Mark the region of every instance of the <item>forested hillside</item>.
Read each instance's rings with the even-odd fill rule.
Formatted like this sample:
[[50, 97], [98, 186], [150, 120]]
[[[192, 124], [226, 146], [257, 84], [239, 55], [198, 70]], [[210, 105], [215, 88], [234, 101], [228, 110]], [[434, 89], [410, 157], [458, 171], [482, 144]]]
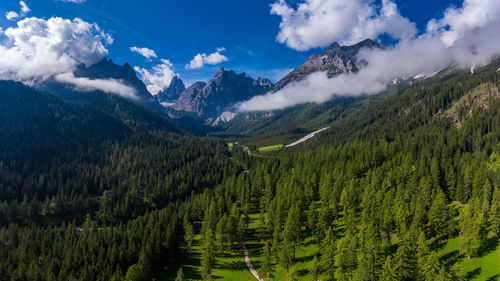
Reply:
[[500, 230], [500, 108], [498, 61], [471, 74], [461, 70], [448, 70], [379, 101], [346, 112], [331, 123], [331, 128], [311, 141], [265, 156], [249, 153], [238, 144], [230, 148], [219, 140], [183, 136], [170, 120], [131, 102], [127, 102], [96, 92], [87, 97], [107, 106], [80, 99], [63, 101], [49, 93], [41, 93], [18, 83], [4, 82], [0, 83], [1, 118], [8, 121], [1, 124], [0, 199], [0, 280], [125, 280], [130, 281], [174, 278], [252, 280], [241, 253], [242, 242], [246, 242], [254, 266], [261, 277], [270, 280], [491, 280], [498, 277], [497, 259]]
[[[479, 280], [496, 280], [498, 276], [498, 238], [500, 234], [500, 104], [498, 62], [474, 72], [448, 71], [335, 122], [330, 130], [312, 143], [285, 150], [273, 157], [254, 157], [248, 174], [241, 173], [236, 183], [226, 182], [204, 196], [206, 212], [191, 212], [189, 217], [200, 235], [194, 242], [199, 244], [193, 257], [178, 266], [188, 271], [190, 278], [215, 279], [219, 277], [228, 278], [227, 260], [240, 252], [239, 239], [252, 245], [250, 255], [261, 277], [267, 280]], [[186, 235], [187, 256], [193, 240], [193, 235]], [[192, 224], [185, 222], [186, 233], [192, 233]]]
[[[184, 199], [218, 183], [242, 169], [230, 162], [222, 144], [215, 140], [201, 139], [170, 133], [162, 124], [168, 122], [157, 114], [131, 102], [116, 103], [117, 108], [125, 103], [129, 108], [113, 111], [111, 115], [88, 103], [66, 103], [51, 95], [38, 92], [19, 83], [0, 82], [0, 144], [0, 258], [0, 280], [121, 280], [131, 265], [139, 262], [144, 265], [141, 280], [151, 278], [174, 258], [179, 239], [179, 227], [183, 217]], [[138, 112], [145, 112], [140, 119], [134, 119]], [[152, 115], [154, 122], [145, 123]]]

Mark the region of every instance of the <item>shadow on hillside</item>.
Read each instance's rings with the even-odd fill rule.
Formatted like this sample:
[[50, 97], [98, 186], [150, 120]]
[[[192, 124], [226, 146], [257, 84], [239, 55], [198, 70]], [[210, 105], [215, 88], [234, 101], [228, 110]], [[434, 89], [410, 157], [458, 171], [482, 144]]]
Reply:
[[234, 261], [230, 262], [220, 262], [218, 266], [218, 268], [225, 271], [225, 270], [232, 271], [242, 271], [247, 270], [247, 267], [245, 262], [241, 261]]
[[449, 267], [458, 262], [463, 258], [463, 255], [460, 255], [460, 254], [458, 250], [456, 250], [443, 255], [440, 259], [440, 261], [447, 267]]
[[466, 276], [467, 280], [472, 280], [481, 274], [482, 269], [480, 268], [482, 267], [479, 267], [473, 270], [468, 272]]
[[496, 281], [500, 280], [499, 276], [500, 278], [500, 275], [498, 274], [497, 274], [485, 280], [488, 281]]
[[492, 252], [498, 247], [499, 243], [499, 238], [497, 237], [492, 237], [487, 239], [486, 239], [483, 244], [480, 253], [481, 251], [480, 255], [481, 257], [487, 255]]

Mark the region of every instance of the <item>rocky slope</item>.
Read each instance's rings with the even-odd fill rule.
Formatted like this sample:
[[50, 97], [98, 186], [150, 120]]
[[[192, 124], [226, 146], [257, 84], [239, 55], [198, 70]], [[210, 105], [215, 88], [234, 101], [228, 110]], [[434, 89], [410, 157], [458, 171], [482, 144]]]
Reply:
[[278, 90], [282, 88], [287, 84], [293, 81], [300, 81], [313, 72], [322, 71], [327, 71], [329, 78], [333, 77], [341, 73], [352, 72], [357, 72], [362, 65], [357, 65], [363, 62], [357, 62], [357, 56], [360, 50], [364, 48], [384, 48], [384, 46], [371, 39], [367, 39], [352, 46], [340, 46], [336, 41], [332, 44], [320, 55], [311, 55], [304, 64], [296, 68], [289, 73], [274, 86], [273, 90]]
[[176, 76], [172, 79], [172, 80], [168, 88], [158, 93], [157, 98], [160, 103], [164, 102], [171, 103], [171, 102], [175, 102], [186, 89], [184, 84], [182, 80]]
[[195, 112], [198, 116], [206, 119], [210, 118], [214, 119], [227, 110], [234, 103], [248, 99], [272, 87], [271, 80], [260, 78], [254, 79], [244, 73], [238, 74], [231, 70], [226, 70], [222, 67], [207, 83], [197, 82], [183, 92], [179, 98], [175, 103], [173, 107], [178, 110], [182, 110], [190, 112]]

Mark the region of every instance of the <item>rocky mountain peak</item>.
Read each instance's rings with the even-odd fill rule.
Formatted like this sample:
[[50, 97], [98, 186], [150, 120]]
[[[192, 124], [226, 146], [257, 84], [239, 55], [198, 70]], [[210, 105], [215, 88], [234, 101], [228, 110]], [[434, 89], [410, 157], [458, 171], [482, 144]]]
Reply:
[[182, 80], [176, 76], [174, 76], [168, 88], [158, 93], [157, 97], [159, 102], [173, 102], [179, 98], [182, 93], [186, 90], [185, 86]]
[[384, 46], [371, 39], [367, 39], [356, 44], [348, 46], [342, 46], [336, 42], [332, 43], [321, 55], [311, 55], [304, 64], [293, 70], [275, 85], [274, 89], [278, 90], [282, 88], [287, 84], [293, 81], [299, 81], [303, 79], [313, 72], [322, 71], [326, 71], [328, 76], [330, 78], [342, 73], [357, 72], [359, 68], [357, 57], [360, 50], [366, 48], [384, 48]]
[[200, 117], [209, 118], [216, 118], [231, 105], [240, 101], [246, 100], [270, 88], [272, 84], [270, 80], [261, 78], [255, 79], [244, 73], [238, 74], [231, 70], [226, 70], [222, 67], [206, 84], [202, 82], [198, 82], [194, 84], [182, 93], [178, 100], [174, 103], [174, 108], [181, 110], [192, 112], [196, 112]]

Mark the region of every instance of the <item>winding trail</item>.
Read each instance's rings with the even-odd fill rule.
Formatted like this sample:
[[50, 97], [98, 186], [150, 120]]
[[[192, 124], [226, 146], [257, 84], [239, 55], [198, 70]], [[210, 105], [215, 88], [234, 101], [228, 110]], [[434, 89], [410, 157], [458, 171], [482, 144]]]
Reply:
[[245, 259], [247, 266], [254, 277], [259, 281], [263, 281], [265, 280], [261, 278], [258, 273], [254, 268], [252, 264], [250, 259], [248, 250], [244, 241], [241, 242], [243, 249], [243, 251]]

